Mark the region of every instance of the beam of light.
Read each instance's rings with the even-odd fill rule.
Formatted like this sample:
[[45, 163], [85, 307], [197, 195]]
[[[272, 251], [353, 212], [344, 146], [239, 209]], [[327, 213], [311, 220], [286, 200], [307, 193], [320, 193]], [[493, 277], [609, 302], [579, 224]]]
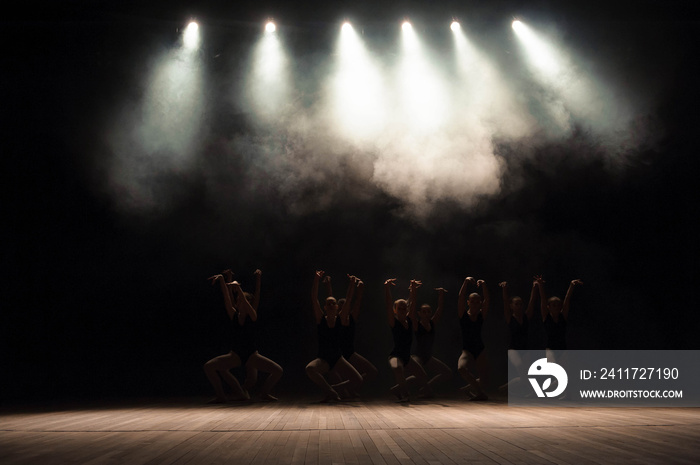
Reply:
[[513, 92], [491, 60], [476, 48], [461, 28], [453, 30], [453, 34], [456, 70], [456, 81], [451, 93], [455, 112], [451, 117], [461, 127], [483, 127], [489, 134], [505, 135], [511, 137], [520, 137], [529, 132], [534, 122], [527, 109], [521, 106]]
[[558, 130], [569, 130], [573, 121], [582, 122], [601, 133], [613, 133], [621, 129], [620, 125], [626, 124], [628, 116], [628, 102], [622, 102], [612, 97], [610, 90], [603, 85], [595, 83], [591, 76], [579, 67], [567, 51], [542, 35], [523, 22], [516, 20], [512, 26], [521, 44], [534, 78], [543, 87], [537, 104], [548, 112], [551, 119], [558, 126]]
[[[141, 99], [135, 107], [129, 107], [120, 115], [117, 128], [110, 132], [110, 145], [113, 152], [108, 183], [116, 192], [116, 200], [120, 207], [141, 213], [157, 211], [165, 213], [181, 192], [173, 179], [191, 169], [194, 165], [198, 148], [201, 142], [205, 99], [201, 55], [191, 48], [192, 44], [183, 41], [180, 47], [167, 51], [151, 64], [145, 79], [145, 90]], [[196, 27], [189, 25], [188, 31], [196, 31]]]
[[561, 64], [562, 58], [559, 53], [554, 47], [543, 40], [534, 33], [531, 28], [518, 20], [512, 22], [512, 28], [525, 46], [525, 50], [532, 65], [543, 73], [550, 76], [555, 75], [562, 72]]
[[399, 89], [399, 102], [402, 109], [402, 119], [415, 130], [425, 132], [433, 131], [440, 127], [447, 115], [448, 100], [446, 86], [434, 65], [423, 50], [419, 39], [412, 27], [402, 29], [402, 55], [400, 65], [398, 69]]
[[192, 21], [188, 25], [184, 31], [183, 36], [183, 42], [184, 46], [188, 49], [197, 49], [199, 45], [200, 41], [199, 27], [196, 22]]
[[251, 108], [260, 119], [267, 120], [280, 115], [282, 110], [288, 105], [290, 79], [288, 67], [288, 59], [280, 38], [278, 34], [274, 32], [274, 26], [273, 22], [268, 22], [265, 28], [265, 33], [261, 36], [252, 53], [250, 70], [247, 77], [246, 98]]
[[340, 132], [347, 137], [357, 141], [369, 140], [379, 135], [385, 126], [386, 110], [385, 94], [382, 75], [377, 66], [371, 58], [358, 34], [354, 30], [349, 22], [345, 22], [342, 26], [337, 45], [336, 71], [331, 80], [332, 110]]

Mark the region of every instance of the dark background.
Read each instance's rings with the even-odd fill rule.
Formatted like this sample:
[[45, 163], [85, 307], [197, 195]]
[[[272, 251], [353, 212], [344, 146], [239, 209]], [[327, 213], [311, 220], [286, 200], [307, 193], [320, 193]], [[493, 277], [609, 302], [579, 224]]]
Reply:
[[[549, 293], [563, 296], [571, 278], [585, 281], [573, 299], [569, 328], [570, 349], [697, 349], [700, 326], [694, 299], [697, 279], [697, 189], [698, 19], [691, 2], [639, 1], [632, 10], [610, 1], [604, 9], [559, 2], [443, 2], [422, 8], [423, 2], [396, 2], [386, 6], [373, 2], [205, 2], [194, 8], [183, 2], [66, 2], [51, 7], [29, 2], [21, 13], [2, 19], [2, 168], [1, 393], [2, 402], [68, 398], [205, 395], [210, 391], [200, 365], [226, 349], [225, 317], [219, 292], [205, 278], [229, 266], [248, 289], [256, 267], [263, 270], [259, 349], [286, 369], [277, 391], [283, 397], [315, 391], [302, 369], [315, 355], [315, 329], [308, 295], [314, 270], [324, 269], [335, 278], [335, 294], [343, 293], [345, 272], [363, 277], [367, 287], [358, 333], [357, 350], [375, 363], [383, 374], [368, 391], [383, 394], [390, 383], [385, 360], [392, 344], [382, 308], [382, 281], [390, 276], [400, 278], [397, 297], [413, 276], [425, 282], [421, 299], [436, 302], [428, 289], [441, 285], [450, 291], [436, 354], [454, 368], [461, 344], [455, 318], [457, 292], [465, 275], [486, 279], [493, 297], [492, 313], [483, 331], [493, 368], [493, 384], [504, 381], [506, 337], [498, 281], [509, 280], [514, 294], [528, 295], [531, 275], [544, 273]], [[420, 222], [402, 213], [402, 201], [351, 176], [338, 178], [335, 196], [323, 207], [291, 213], [286, 194], [260, 180], [245, 177], [245, 160], [226, 160], [216, 149], [228, 135], [248, 132], [248, 116], [213, 104], [208, 107], [216, 136], [198, 151], [208, 169], [165, 173], [153, 182], [178, 193], [165, 206], [136, 211], [124, 207], [115, 191], [104, 185], [101, 158], [109, 156], [109, 121], [123, 101], [136, 98], [145, 63], [158, 51], [176, 47], [178, 32], [190, 16], [217, 26], [211, 43], [233, 39], [241, 50], [250, 45], [268, 14], [289, 23], [299, 50], [313, 51], [320, 37], [346, 14], [375, 27], [393, 27], [405, 13], [428, 20], [458, 14], [485, 28], [517, 16], [557, 25], [590, 56], [615, 61], [630, 92], [653, 103], [640, 118], [654, 123], [653, 143], [638, 146], [615, 167], [606, 156], [575, 156], [598, 150], [585, 131], [574, 131], [566, 140], [538, 144], [528, 157], [517, 157], [518, 147], [505, 143], [498, 150], [507, 162], [501, 191], [468, 208], [447, 200]], [[224, 173], [217, 179], [231, 186], [213, 200], [207, 171]], [[324, 186], [314, 185], [294, 197], [312, 203]]]

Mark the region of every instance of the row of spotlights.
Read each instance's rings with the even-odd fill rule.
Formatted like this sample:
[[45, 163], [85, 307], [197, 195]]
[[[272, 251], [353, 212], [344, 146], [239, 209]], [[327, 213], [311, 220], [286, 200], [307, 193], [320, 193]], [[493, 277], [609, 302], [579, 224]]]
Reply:
[[[265, 32], [272, 33], [276, 31], [276, 26], [274, 22], [268, 21], [265, 26]], [[513, 29], [517, 31], [523, 28], [522, 23], [518, 20], [514, 20], [512, 24]], [[450, 26], [450, 29], [455, 32], [459, 31], [461, 27], [459, 22], [453, 21]], [[404, 21], [402, 24], [402, 29], [406, 31], [411, 30], [413, 25], [408, 21]], [[342, 31], [348, 31], [352, 30], [352, 25], [347, 21], [342, 24]], [[187, 28], [195, 30], [198, 28], [197, 22], [190, 22]]]

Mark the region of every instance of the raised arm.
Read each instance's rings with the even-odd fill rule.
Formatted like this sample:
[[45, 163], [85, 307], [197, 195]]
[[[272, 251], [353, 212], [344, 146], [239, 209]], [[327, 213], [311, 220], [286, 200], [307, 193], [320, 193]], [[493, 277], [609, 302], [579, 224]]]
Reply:
[[436, 324], [439, 322], [442, 316], [444, 305], [444, 297], [447, 290], [441, 287], [435, 289], [438, 293], [438, 302], [436, 310], [433, 315], [432, 318], [433, 323]]
[[239, 316], [247, 315], [251, 318], [252, 322], [257, 320], [257, 312], [250, 302], [247, 299], [240, 285], [237, 281], [233, 281], [227, 285], [232, 289], [234, 294], [236, 297], [236, 306], [239, 312]]
[[537, 276], [535, 280], [536, 283], [539, 288], [540, 300], [541, 300], [540, 305], [542, 321], [546, 319], [548, 312], [547, 297], [544, 288], [544, 280], [541, 276]]
[[504, 307], [504, 315], [506, 324], [510, 324], [512, 316], [512, 312], [510, 308], [510, 299], [506, 280], [498, 284], [502, 289], [502, 295]]
[[583, 284], [580, 279], [575, 279], [571, 281], [568, 289], [563, 303], [562, 310], [563, 315], [567, 320], [568, 318], [569, 309], [571, 297], [573, 293], [575, 287]]
[[460, 289], [458, 299], [458, 316], [460, 320], [466, 311], [467, 307], [468, 289], [470, 284], [476, 282], [473, 277], [466, 277]]
[[348, 275], [348, 287], [346, 293], [345, 300], [341, 309], [340, 310], [340, 316], [342, 324], [346, 325], [349, 324], [349, 317], [352, 298], [355, 290], [357, 278], [351, 275]]
[[253, 301], [251, 304], [254, 310], [257, 312], [259, 304], [261, 292], [261, 280], [262, 272], [260, 269], [256, 269], [254, 273], [255, 281], [255, 289]]
[[224, 299], [224, 303], [227, 314], [231, 320], [235, 314], [235, 309], [232, 302], [231, 294], [227, 286], [222, 274], [218, 274], [207, 278], [213, 286], [216, 282], [219, 282], [222, 293]]
[[411, 280], [409, 290], [408, 315], [411, 320], [414, 332], [418, 329], [419, 322], [416, 313], [417, 289], [421, 286], [422, 282], [417, 280]]
[[528, 319], [532, 318], [534, 314], [535, 301], [536, 295], [538, 291], [537, 288], [538, 284], [536, 278], [532, 284], [531, 292], [526, 310], [526, 315]]
[[484, 280], [477, 280], [477, 287], [481, 287], [483, 296], [482, 307], [481, 311], [484, 319], [486, 319], [488, 315], [490, 307], [490, 295], [489, 290]]
[[332, 287], [331, 278], [329, 275], [325, 275], [322, 281], [325, 286], [327, 294], [327, 297], [332, 297], [334, 296]]
[[395, 285], [396, 278], [391, 278], [386, 280], [384, 284], [385, 292], [385, 309], [388, 323], [390, 327], [394, 327], [395, 320], [393, 308], [394, 303], [391, 291], [391, 287]]
[[351, 311], [351, 314], [354, 320], [358, 320], [363, 295], [364, 291], [364, 284], [358, 277], [354, 300]]
[[320, 304], [318, 300], [318, 294], [319, 282], [324, 275], [324, 271], [316, 271], [314, 277], [311, 294], [312, 307], [313, 307], [316, 322], [318, 325], [323, 317], [323, 312], [321, 308]]

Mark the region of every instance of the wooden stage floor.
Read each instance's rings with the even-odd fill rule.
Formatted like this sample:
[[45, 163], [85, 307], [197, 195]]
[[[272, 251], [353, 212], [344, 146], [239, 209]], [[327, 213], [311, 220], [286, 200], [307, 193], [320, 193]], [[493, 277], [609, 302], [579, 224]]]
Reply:
[[603, 463], [700, 463], [700, 408], [518, 408], [496, 401], [480, 403], [441, 399], [405, 405], [379, 400], [351, 402], [328, 405], [299, 400], [269, 403], [206, 405], [199, 399], [55, 407], [49, 409], [0, 409], [0, 464], [118, 463], [131, 464], [190, 463], [375, 464], [414, 463], [420, 464], [457, 463], [493, 464], [530, 463], [584, 464]]

